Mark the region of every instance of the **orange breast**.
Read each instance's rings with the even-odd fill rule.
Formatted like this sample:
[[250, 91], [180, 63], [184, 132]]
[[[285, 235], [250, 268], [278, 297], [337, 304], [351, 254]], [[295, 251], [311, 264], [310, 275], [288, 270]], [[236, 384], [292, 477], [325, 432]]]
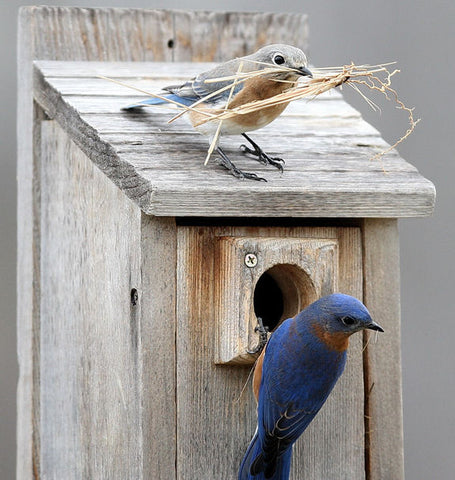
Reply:
[[[229, 104], [229, 108], [234, 108], [251, 102], [270, 98], [294, 86], [294, 83], [276, 81], [262, 77], [256, 77], [245, 82], [244, 88], [239, 92]], [[253, 129], [261, 128], [271, 122], [281, 114], [285, 109], [289, 102], [268, 107], [243, 115], [239, 115], [235, 117], [235, 121], [246, 128]]]
[[253, 392], [257, 402], [258, 402], [259, 392], [260, 385], [262, 376], [262, 369], [264, 358], [266, 347], [265, 347], [258, 358], [256, 362], [255, 368], [253, 376]]
[[330, 349], [339, 352], [345, 351], [348, 347], [349, 341], [349, 334], [344, 332], [331, 333], [326, 330], [319, 324], [313, 324], [313, 330], [316, 336]]
[[[289, 102], [260, 109], [247, 114], [239, 114], [225, 120], [224, 118], [221, 129], [221, 134], [238, 134], [258, 129], [270, 123], [284, 111]], [[257, 77], [246, 82], [244, 87], [229, 103], [228, 108], [234, 108], [254, 101], [263, 100], [274, 96], [290, 88], [294, 85], [292, 82], [282, 82], [264, 78]], [[187, 115], [190, 122], [200, 133], [210, 136], [214, 134], [220, 122], [216, 121], [203, 122], [207, 119], [207, 116], [196, 111], [189, 111]], [[214, 114], [223, 112], [223, 109], [216, 109], [204, 103], [200, 103], [196, 108], [201, 111], [205, 110]]]

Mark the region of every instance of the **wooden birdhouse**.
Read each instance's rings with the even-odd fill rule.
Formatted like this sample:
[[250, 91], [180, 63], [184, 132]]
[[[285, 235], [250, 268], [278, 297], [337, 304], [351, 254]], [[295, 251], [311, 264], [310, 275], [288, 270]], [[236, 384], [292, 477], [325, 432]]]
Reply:
[[307, 48], [307, 18], [300, 14], [236, 13], [42, 7], [21, 8], [19, 47], [19, 309], [18, 478], [101, 479], [233, 479], [255, 427], [256, 408], [250, 385], [250, 374], [256, 355], [249, 353], [258, 342], [257, 315], [271, 329], [321, 296], [338, 291], [361, 298], [385, 332], [377, 340], [367, 334], [352, 336], [346, 370], [326, 405], [295, 446], [291, 479], [402, 479], [403, 473], [400, 334], [398, 218], [431, 215], [435, 195], [433, 185], [394, 151], [378, 162], [368, 159], [387, 145], [378, 133], [337, 93], [291, 104], [280, 118], [254, 135], [264, 149], [287, 159], [284, 174], [239, 156], [237, 139], [227, 139], [226, 148], [244, 170], [254, 170], [269, 182], [241, 181], [227, 174], [214, 160], [203, 166], [208, 144], [183, 121], [166, 124], [173, 114], [165, 109], [150, 109], [142, 114], [125, 114], [120, 108], [145, 95], [100, 77], [106, 77], [149, 92], [190, 77], [218, 62], [253, 52], [265, 43], [285, 43]]

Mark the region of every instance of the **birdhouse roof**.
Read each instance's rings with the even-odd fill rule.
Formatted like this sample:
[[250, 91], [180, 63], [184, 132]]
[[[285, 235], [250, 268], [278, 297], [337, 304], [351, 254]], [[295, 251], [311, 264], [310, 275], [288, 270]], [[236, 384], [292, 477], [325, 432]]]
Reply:
[[[242, 137], [223, 137], [220, 144], [240, 169], [254, 172], [267, 179], [267, 183], [235, 178], [217, 163], [216, 153], [204, 167], [208, 146], [207, 139], [195, 132], [183, 118], [167, 123], [179, 111], [161, 107], [147, 108], [143, 113], [125, 113], [120, 108], [146, 97], [146, 92], [158, 93], [162, 87], [182, 82], [214, 65], [203, 63], [115, 62], [73, 62], [35, 61], [34, 98], [50, 118], [55, 119], [85, 154], [129, 197], [147, 214], [161, 216], [254, 217], [413, 217], [430, 215], [434, 209], [435, 187], [394, 150], [380, 159], [370, 160], [373, 156], [388, 146], [376, 129], [362, 119], [361, 115], [344, 100], [339, 92], [333, 91], [313, 99], [292, 102], [277, 120], [250, 135], [269, 154], [286, 159], [284, 173], [242, 155], [238, 148], [242, 141]], [[112, 82], [103, 77], [111, 78], [128, 86]]]

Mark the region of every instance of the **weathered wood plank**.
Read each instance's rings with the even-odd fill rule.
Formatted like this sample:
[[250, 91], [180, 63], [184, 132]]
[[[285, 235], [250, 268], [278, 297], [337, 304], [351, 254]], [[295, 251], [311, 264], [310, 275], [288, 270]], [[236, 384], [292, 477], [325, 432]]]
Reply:
[[364, 274], [364, 300], [374, 319], [384, 328], [385, 332], [378, 337], [377, 342], [371, 337], [365, 350], [366, 410], [367, 444], [367, 465], [368, 479], [379, 480], [387, 478], [399, 480], [404, 478], [402, 402], [401, 367], [401, 354], [399, 245], [397, 221], [393, 219], [388, 220], [371, 219], [363, 221]]
[[[295, 150], [291, 146], [278, 152], [268, 149], [269, 154], [279, 154], [286, 159], [287, 168], [283, 174], [272, 167], [257, 164], [254, 159], [243, 155], [234, 145], [225, 149], [236, 164], [244, 169], [259, 171], [263, 174], [274, 179], [273, 189], [279, 188], [281, 182], [286, 181], [290, 188], [310, 183], [314, 180], [306, 175], [316, 174], [320, 175], [317, 181], [319, 190], [325, 185], [332, 190], [333, 182], [337, 178], [343, 182], [345, 188], [352, 188], [356, 191], [368, 191], [372, 186], [377, 185], [378, 189], [389, 190], [390, 186], [387, 175], [393, 174], [395, 181], [403, 181], [401, 187], [404, 191], [406, 182], [412, 182], [414, 175], [418, 179], [418, 172], [409, 166], [394, 163], [395, 158], [390, 158], [386, 161], [370, 161], [367, 156], [368, 152], [370, 157], [380, 149], [365, 148], [365, 154], [361, 157], [347, 148], [340, 152], [340, 158], [335, 159], [328, 164], [320, 164], [320, 156], [311, 152], [304, 158], [296, 158]], [[185, 143], [181, 140], [175, 144], [164, 142], [157, 148], [154, 143], [149, 149], [147, 143], [140, 145], [135, 144], [136, 148], [113, 142], [111, 144], [119, 155], [129, 155], [132, 163], [135, 167], [151, 177], [154, 174], [181, 171], [182, 176], [191, 172], [197, 177], [201, 176], [201, 168], [206, 169], [207, 179], [212, 178], [215, 173], [211, 170], [217, 163], [217, 155], [212, 156], [208, 167], [203, 167], [206, 143]], [[291, 176], [300, 171], [306, 178], [302, 178], [299, 183]], [[185, 154], [178, 155], [179, 149], [184, 144], [186, 148]], [[332, 145], [324, 145], [322, 153], [328, 150]], [[374, 178], [382, 174], [385, 178], [379, 181]], [[166, 159], [173, 156], [176, 158], [171, 163]], [[363, 185], [357, 185], [358, 179], [362, 179]]]
[[253, 425], [251, 397], [245, 393], [241, 395], [243, 385], [248, 380], [249, 369], [229, 366], [215, 366], [214, 361], [214, 348], [216, 333], [214, 321], [214, 287], [216, 272], [214, 260], [213, 238], [207, 228], [192, 229], [178, 227], [177, 294], [177, 331], [176, 344], [178, 361], [177, 366], [177, 479], [194, 478], [206, 480], [215, 478], [226, 479], [234, 478], [242, 453], [243, 446], [254, 427]]
[[[313, 480], [338, 479], [366, 479], [364, 449], [365, 444], [362, 351], [362, 337], [358, 334], [350, 339], [346, 368], [328, 400], [296, 446], [294, 455], [303, 457], [304, 474], [297, 475], [295, 468], [292, 480], [308, 479]], [[335, 229], [339, 253], [339, 274], [338, 283], [339, 291], [352, 295], [357, 298], [362, 298], [361, 234], [358, 228], [341, 228]], [[329, 228], [325, 237], [330, 237]]]
[[[154, 62], [136, 61], [111, 61], [107, 62], [103, 61], [67, 61], [61, 62], [53, 60], [36, 60], [35, 62], [47, 77], [60, 78], [80, 77], [85, 78], [91, 78], [101, 75], [116, 79], [126, 78], [133, 81], [139, 81], [146, 79], [153, 81], [168, 78], [179, 78], [183, 79], [197, 75], [200, 71], [212, 68], [217, 62], [203, 62], [181, 61], [177, 63], [153, 61]], [[135, 71], [135, 77], [132, 78], [131, 71]]]
[[[325, 138], [333, 136], [342, 137], [358, 137], [379, 135], [376, 129], [354, 117], [318, 116], [313, 117], [293, 115], [278, 119], [260, 131], [251, 134], [255, 136], [258, 135], [269, 136], [274, 133], [276, 137], [283, 135], [296, 142], [303, 136], [314, 136]], [[149, 132], [153, 126], [158, 128], [165, 133], [170, 125], [166, 122], [171, 119], [177, 112], [159, 107], [156, 120], [151, 108], [142, 114], [132, 116], [128, 113], [122, 112], [115, 115], [107, 115], [87, 114], [80, 117], [98, 131], [105, 133], [116, 132], [125, 134], [139, 132]], [[174, 124], [179, 128], [198, 137], [198, 133], [193, 130], [191, 126], [186, 123], [184, 119], [179, 119]], [[332, 152], [332, 157], [336, 157], [336, 152]], [[296, 135], [297, 131], [301, 135]]]
[[[432, 211], [434, 199], [434, 186], [393, 152], [381, 162], [368, 162], [384, 143], [376, 130], [358, 117], [350, 116], [300, 116], [299, 109], [304, 110], [306, 103], [295, 106], [291, 116], [283, 117], [257, 134], [265, 150], [277, 155], [282, 154], [288, 162], [283, 176], [243, 159], [238, 160], [238, 167], [252, 170], [266, 176], [270, 182], [266, 185], [250, 182], [240, 182], [228, 176], [221, 168], [205, 168], [201, 165], [207, 146], [201, 137], [194, 134], [182, 120], [179, 125], [160, 125], [159, 119], [168, 119], [167, 114], [128, 115], [122, 112], [110, 115], [86, 114], [80, 116], [71, 102], [72, 96], [62, 97], [57, 88], [37, 69], [35, 93], [37, 100], [52, 118], [56, 118], [70, 134], [80, 148], [147, 213], [157, 215], [320, 216], [340, 216], [339, 205], [344, 205], [343, 215], [352, 217], [413, 216], [425, 215]], [[132, 148], [127, 148], [129, 134], [134, 138], [154, 131], [170, 137], [159, 137], [145, 149], [131, 141]], [[352, 146], [348, 152], [342, 148], [331, 148], [335, 136]], [[208, 204], [207, 197], [217, 190], [218, 194]], [[274, 137], [282, 137], [279, 149]], [[339, 165], [342, 158], [348, 160], [344, 166]], [[201, 195], [194, 195], [194, 184]], [[321, 102], [330, 106], [334, 100]], [[117, 134], [117, 140], [112, 142], [112, 134]], [[309, 169], [306, 160], [320, 163], [311, 163]], [[305, 141], [311, 137], [315, 143]], [[370, 142], [375, 135], [378, 141]], [[103, 135], [110, 135], [108, 142]], [[188, 133], [185, 139], [180, 133]]]
[[131, 289], [141, 290], [141, 251], [140, 247], [141, 217], [139, 209], [98, 170], [74, 144], [54, 121], [44, 121], [42, 125], [41, 229], [40, 402], [40, 465], [42, 478], [78, 479], [83, 478], [142, 478], [142, 423], [141, 332], [139, 303], [131, 303]]
[[[313, 160], [321, 170], [330, 169], [337, 171], [344, 168], [359, 171], [366, 171], [375, 170], [378, 166], [387, 172], [392, 171], [400, 171], [417, 172], [416, 168], [409, 163], [397, 161], [398, 157], [396, 150], [380, 160], [368, 161], [372, 155], [387, 147], [387, 143], [376, 136], [348, 137], [335, 136], [327, 137], [320, 137], [309, 135], [302, 135], [303, 139], [299, 141], [304, 149], [299, 155], [305, 154], [305, 162]], [[104, 133], [100, 134], [100, 138], [113, 146], [118, 153], [128, 154], [137, 161], [142, 155], [148, 155], [149, 162], [153, 152], [159, 152], [170, 144], [184, 144], [189, 150], [197, 149], [203, 152], [209, 143], [203, 138], [185, 129], [185, 125], [177, 124], [169, 127], [169, 131], [176, 135], [170, 135], [156, 126], [145, 132], [131, 132], [127, 139], [119, 132]], [[298, 160], [296, 150], [292, 139], [282, 134], [283, 142], [279, 149], [276, 145], [268, 152], [279, 154], [284, 151], [287, 159], [291, 156]], [[241, 137], [222, 138], [223, 144], [234, 158], [245, 158], [237, 148], [241, 142]], [[269, 129], [265, 131], [254, 132], [254, 139], [261, 143], [266, 142], [271, 133]], [[330, 154], [335, 149], [339, 152], [337, 156], [331, 158], [329, 162], [321, 162], [321, 156]], [[349, 160], [360, 162], [355, 168], [349, 166]], [[182, 152], [183, 157], [187, 157], [187, 152]], [[179, 158], [174, 159], [179, 163]], [[346, 160], [347, 164], [342, 163]]]
[[[389, 193], [375, 194], [375, 201], [381, 204], [377, 208], [365, 207], [351, 197], [358, 195], [359, 199], [363, 196], [354, 192], [337, 195], [335, 200], [333, 195], [317, 192], [306, 195], [299, 193], [289, 192], [289, 196], [282, 194], [282, 198], [286, 197], [287, 204], [278, 208], [270, 203], [270, 194], [261, 195], [255, 192], [254, 198], [248, 199], [251, 195], [242, 195], [242, 208], [229, 204], [232, 198], [232, 192], [226, 191], [209, 191], [203, 183], [198, 189], [187, 190], [184, 194], [179, 190], [162, 190], [157, 188], [154, 194], [154, 204], [149, 214], [184, 216], [214, 216], [219, 209], [218, 205], [223, 205], [223, 216], [249, 217], [253, 211], [255, 216], [270, 217], [331, 217], [350, 218], [354, 216], [367, 217], [395, 217], [397, 210], [393, 203], [395, 200]], [[409, 194], [410, 205], [405, 208], [406, 213], [413, 216], [427, 215], [430, 209], [428, 204], [420, 204], [420, 194]], [[262, 200], [264, 202], [259, 208], [257, 202]], [[205, 188], [204, 193], [199, 192], [201, 188]], [[201, 204], [208, 205], [204, 208], [200, 208]], [[340, 213], [340, 205], [344, 207]], [[191, 204], [187, 205], [190, 199]], [[389, 200], [389, 207], [386, 206]], [[213, 208], [208, 208], [211, 204]]]
[[[325, 187], [332, 191], [337, 191], [333, 184], [336, 179], [342, 181], [345, 188], [360, 192], [368, 192], [375, 184], [379, 190], [390, 191], [390, 175], [394, 175], [394, 182], [400, 182], [400, 191], [405, 192], [407, 182], [411, 187], [413, 181], [418, 179], [419, 175], [416, 169], [408, 164], [397, 163], [398, 157], [390, 155], [385, 161], [370, 161], [371, 156], [379, 151], [379, 148], [366, 147], [362, 149], [364, 155], [360, 155], [358, 146], [344, 147], [340, 150], [339, 157], [321, 165], [321, 155], [333, 148], [335, 143], [322, 144], [320, 155], [310, 151], [304, 156], [296, 152], [292, 145], [287, 145], [279, 151], [268, 149], [269, 154], [281, 155], [286, 161], [287, 168], [283, 174], [271, 167], [257, 164], [255, 160], [243, 155], [239, 150], [240, 143], [229, 146], [225, 149], [240, 168], [255, 170], [273, 178], [274, 183], [270, 188], [274, 190], [279, 189], [283, 181], [287, 182], [288, 187], [310, 186], [311, 191]], [[214, 179], [217, 174], [212, 168], [217, 162], [217, 155], [212, 156], [208, 167], [203, 167], [207, 145], [201, 137], [193, 138], [186, 136], [174, 136], [174, 143], [169, 143], [169, 137], [156, 134], [151, 136], [143, 142], [137, 139], [134, 146], [116, 140], [109, 143], [119, 156], [128, 156], [132, 165], [156, 184], [169, 182], [169, 178], [153, 178], [156, 174], [169, 175], [178, 173], [182, 176], [191, 174], [202, 180]], [[310, 138], [299, 143], [305, 148], [316, 143]], [[311, 185], [314, 179], [309, 177], [313, 174], [318, 174], [317, 185]], [[242, 182], [239, 192], [247, 188]], [[185, 147], [185, 152], [180, 154], [182, 147]], [[356, 184], [361, 178], [362, 184]], [[158, 143], [152, 142], [155, 137]], [[258, 142], [262, 137], [255, 138]], [[294, 178], [300, 173], [300, 178]]]
[[[216, 260], [217, 237], [256, 238], [316, 238], [337, 240], [340, 248], [339, 259], [340, 270], [337, 282], [340, 290], [362, 298], [361, 237], [358, 228], [326, 228], [178, 227], [177, 314], [177, 392], [178, 437], [177, 478], [234, 478], [247, 445], [254, 431], [256, 414], [255, 405], [248, 378], [249, 368], [215, 365], [217, 342], [215, 319], [217, 306], [216, 284], [222, 284], [221, 272]], [[296, 445], [294, 455], [292, 480], [306, 479], [349, 478], [364, 479], [364, 395], [362, 367], [362, 336], [352, 337], [346, 371], [324, 408]], [[247, 389], [241, 393], [246, 381]]]
[[304, 49], [308, 47], [308, 36], [307, 15], [298, 13], [287, 14], [263, 13], [205, 12], [177, 11], [174, 16], [175, 22], [175, 36], [174, 61], [184, 61], [190, 59], [194, 61], [222, 61], [239, 56], [243, 56], [256, 50], [265, 44], [280, 43], [292, 44]]
[[17, 451], [16, 474], [18, 479], [28, 479], [39, 476], [39, 406], [39, 309], [40, 295], [39, 291], [40, 263], [39, 253], [40, 237], [40, 187], [38, 179], [40, 170], [38, 153], [34, 149], [34, 143], [39, 146], [40, 136], [40, 118], [43, 114], [41, 109], [34, 109], [32, 73], [32, 61], [35, 57], [32, 44], [33, 26], [27, 11], [21, 11], [18, 24], [18, 109], [17, 130], [22, 136], [17, 143], [17, 173], [18, 177], [17, 220], [18, 251], [17, 262], [17, 320], [18, 360], [19, 372], [17, 394]]
[[[33, 161], [32, 166], [33, 170], [32, 191], [32, 195], [34, 202], [32, 208], [32, 223], [34, 239], [33, 246], [33, 264], [32, 319], [32, 329], [30, 333], [32, 338], [32, 343], [30, 352], [24, 352], [32, 356], [32, 381], [35, 388], [32, 389], [31, 396], [32, 437], [33, 473], [36, 477], [40, 469], [40, 444], [41, 438], [40, 427], [41, 409], [40, 405], [41, 401], [39, 388], [40, 382], [41, 330], [41, 226], [41, 182], [40, 180], [42, 168], [41, 149], [41, 122], [45, 120], [45, 114], [35, 103], [33, 107], [33, 116], [34, 120], [33, 131]], [[18, 329], [24, 326], [18, 322]], [[28, 413], [26, 413], [24, 418], [28, 418]], [[19, 420], [20, 427], [23, 420]], [[21, 393], [19, 387], [19, 397]], [[26, 460], [25, 465], [29, 464]]]
[[173, 35], [173, 11], [159, 10], [107, 8], [40, 7], [24, 7], [23, 14], [34, 20], [33, 43], [35, 54], [32, 58], [39, 59], [107, 61], [172, 61], [172, 51], [167, 46], [167, 42]]
[[[360, 114], [347, 103], [338, 98], [330, 96], [325, 98], [318, 98], [317, 100], [305, 101], [296, 101], [288, 105], [282, 116], [287, 117], [294, 115], [305, 117], [326, 117], [359, 118]], [[73, 95], [71, 99], [66, 99], [64, 95], [65, 100], [70, 101], [73, 106], [82, 114], [111, 114], [118, 115], [120, 109], [130, 104], [138, 102], [145, 99], [146, 95], [132, 91], [133, 97], [129, 91], [127, 96], [121, 95]], [[169, 120], [176, 112], [175, 108], [157, 107], [147, 107], [143, 114], [130, 113], [131, 115], [156, 116], [166, 115], [169, 117], [165, 121]], [[156, 88], [151, 89], [148, 85], [147, 91], [152, 91], [159, 94], [160, 88], [165, 84], [162, 82], [156, 82]]]
[[143, 480], [151, 479], [162, 480], [177, 480], [175, 469], [177, 441], [176, 434], [176, 352], [175, 348], [176, 322], [175, 316], [176, 290], [176, 232], [175, 219], [171, 218], [152, 217], [142, 214], [142, 227], [141, 250], [142, 259], [141, 270], [141, 280], [142, 286], [139, 299], [141, 314], [140, 334], [142, 357], [141, 367], [142, 373], [142, 414], [143, 470], [142, 475]]

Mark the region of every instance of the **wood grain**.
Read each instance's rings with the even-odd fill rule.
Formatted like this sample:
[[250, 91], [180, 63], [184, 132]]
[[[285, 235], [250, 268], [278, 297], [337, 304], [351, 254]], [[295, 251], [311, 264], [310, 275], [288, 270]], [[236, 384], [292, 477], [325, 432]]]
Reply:
[[50, 117], [57, 120], [86, 154], [134, 201], [148, 214], [163, 216], [257, 216], [392, 217], [428, 215], [433, 210], [435, 187], [394, 151], [379, 161], [369, 161], [371, 157], [387, 147], [376, 129], [361, 119], [358, 113], [336, 95], [328, 95], [310, 102], [297, 101], [273, 123], [253, 134], [266, 152], [287, 159], [284, 175], [240, 155], [237, 149], [240, 142], [227, 137], [220, 142], [241, 169], [253, 171], [267, 178], [268, 183], [240, 182], [216, 164], [216, 155], [207, 168], [202, 165], [208, 146], [204, 138], [196, 134], [183, 119], [168, 125], [174, 109], [149, 107], [143, 114], [121, 112], [120, 108], [137, 100], [141, 96], [123, 86], [95, 77], [104, 71], [107, 77], [119, 66], [119, 77], [127, 84], [156, 91], [158, 87], [177, 82], [185, 76], [207, 68], [207, 64], [198, 65], [158, 63], [118, 65], [103, 64], [89, 65], [84, 77], [82, 64], [38, 62], [35, 73], [35, 98]]
[[[338, 288], [342, 291], [362, 298], [361, 234], [358, 228], [281, 228], [249, 227], [178, 227], [177, 314], [177, 437], [178, 441], [177, 478], [235, 478], [241, 460], [255, 427], [255, 404], [251, 390], [248, 368], [214, 364], [217, 347], [216, 327], [215, 322], [218, 299], [216, 291], [228, 271], [220, 269], [215, 254], [219, 238], [255, 238], [276, 242], [299, 238], [336, 240], [340, 246]], [[317, 418], [295, 446], [291, 479], [364, 478], [364, 400], [362, 356], [362, 336], [352, 337], [347, 368], [331, 397]], [[227, 282], [224, 287], [228, 290], [232, 286]], [[248, 387], [243, 391], [246, 382]]]
[[399, 244], [397, 221], [393, 219], [385, 220], [369, 219], [363, 221], [364, 275], [364, 301], [374, 318], [385, 330], [376, 341], [371, 333], [366, 340], [365, 360], [366, 392], [367, 464], [368, 478], [372, 480], [391, 478], [399, 480], [404, 478], [402, 401], [401, 354]]
[[307, 15], [299, 13], [288, 14], [265, 13], [207, 12], [176, 11], [174, 15], [175, 27], [175, 39], [174, 61], [222, 61], [239, 56], [243, 56], [256, 50], [261, 46], [274, 43], [285, 43], [292, 44], [304, 49], [308, 47], [308, 36]]
[[55, 122], [47, 121], [42, 123], [41, 233], [40, 378], [40, 469], [42, 478], [142, 478], [142, 416], [141, 339], [139, 301], [131, 303], [132, 288], [141, 293], [141, 218], [140, 211], [80, 151]]
[[[329, 239], [266, 237], [219, 237], [215, 260], [220, 272], [217, 277], [217, 289], [215, 295], [217, 304], [216, 321], [218, 329], [216, 363], [253, 364], [258, 356], [247, 353], [258, 343], [258, 335], [253, 331], [257, 324], [254, 304], [255, 288], [262, 275], [267, 272], [275, 281], [283, 296], [283, 310], [280, 322], [295, 315], [312, 302], [323, 296], [338, 291], [338, 245], [336, 240]], [[255, 253], [258, 264], [252, 269], [245, 264], [245, 256], [250, 253]]]
[[141, 418], [142, 424], [143, 462], [142, 479], [177, 479], [175, 469], [177, 441], [176, 432], [176, 307], [176, 272], [177, 242], [175, 218], [152, 217], [142, 214], [141, 262], [141, 273], [142, 289], [139, 300], [141, 312], [140, 338], [142, 354], [140, 368], [142, 372], [142, 405]]

